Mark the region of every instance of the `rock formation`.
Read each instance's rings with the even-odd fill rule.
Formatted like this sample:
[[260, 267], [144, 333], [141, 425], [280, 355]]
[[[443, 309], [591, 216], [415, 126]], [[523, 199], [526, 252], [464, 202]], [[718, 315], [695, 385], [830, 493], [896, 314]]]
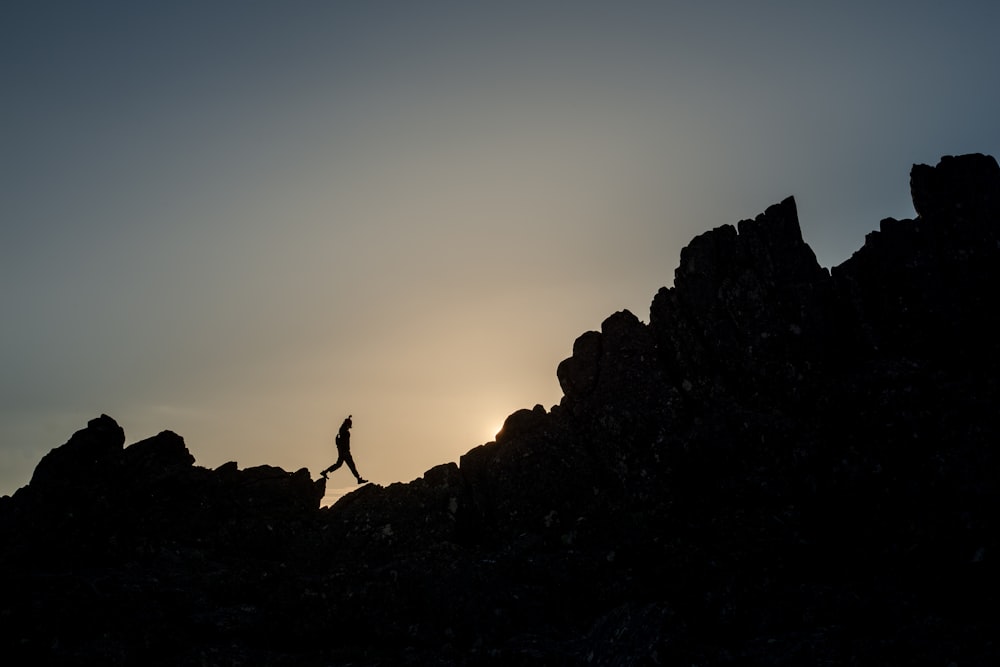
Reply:
[[647, 325], [625, 310], [580, 336], [556, 372], [564, 394], [559, 406], [517, 411], [492, 441], [408, 484], [368, 485], [321, 509], [324, 482], [276, 468], [199, 468], [180, 437], [168, 431], [125, 448], [125, 435], [111, 417], [101, 416], [41, 460], [29, 485], [0, 500], [0, 643], [5, 659], [54, 664], [492, 665], [817, 664], [1000, 664], [998, 586], [1000, 471], [997, 379], [1000, 371], [1000, 168], [991, 156], [967, 155], [912, 167], [911, 188], [917, 218], [884, 221], [849, 260], [827, 272], [801, 237], [794, 199], [786, 199], [756, 218], [705, 232], [683, 249], [673, 284], [654, 295]]

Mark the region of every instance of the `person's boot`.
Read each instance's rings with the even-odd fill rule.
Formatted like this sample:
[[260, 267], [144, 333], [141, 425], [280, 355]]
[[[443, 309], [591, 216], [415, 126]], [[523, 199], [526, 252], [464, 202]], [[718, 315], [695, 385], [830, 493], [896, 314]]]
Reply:
[[369, 481], [358, 476], [358, 483], [359, 485], [364, 484], [368, 482]]

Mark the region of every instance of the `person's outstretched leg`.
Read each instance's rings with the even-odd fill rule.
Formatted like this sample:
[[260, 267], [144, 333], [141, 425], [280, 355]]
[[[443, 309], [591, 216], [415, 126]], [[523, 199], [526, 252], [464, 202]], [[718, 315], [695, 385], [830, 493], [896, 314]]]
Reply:
[[352, 456], [348, 452], [345, 457], [345, 460], [349, 468], [354, 475], [357, 479], [359, 484], [367, 483], [367, 480], [363, 479], [358, 472]]

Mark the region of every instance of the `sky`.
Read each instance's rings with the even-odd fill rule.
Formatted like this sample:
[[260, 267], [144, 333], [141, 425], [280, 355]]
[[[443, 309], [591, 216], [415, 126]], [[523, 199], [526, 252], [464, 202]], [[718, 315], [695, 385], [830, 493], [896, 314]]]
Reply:
[[[1000, 153], [1000, 2], [631, 2], [532, 2], [78, 1], [11, 0], [0, 9], [0, 496], [26, 485], [39, 458], [103, 412], [117, 419], [131, 444], [168, 428], [183, 436], [198, 465], [269, 465], [318, 472], [337, 458], [332, 438], [344, 417], [353, 414], [352, 451], [362, 475], [376, 483], [407, 482], [491, 439], [516, 409], [559, 404], [556, 370], [578, 336], [624, 308], [646, 321], [653, 294], [671, 282], [681, 249], [700, 232], [754, 216], [791, 194], [796, 198], [804, 237], [827, 268], [845, 261], [884, 217], [910, 218], [909, 168], [952, 153]], [[343, 468], [328, 486], [347, 491], [355, 482]]]

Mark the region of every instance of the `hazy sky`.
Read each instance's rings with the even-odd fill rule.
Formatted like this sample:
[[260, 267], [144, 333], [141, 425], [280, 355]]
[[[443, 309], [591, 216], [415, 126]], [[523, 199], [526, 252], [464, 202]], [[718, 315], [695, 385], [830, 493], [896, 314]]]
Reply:
[[[967, 151], [1000, 154], [1000, 2], [514, 2], [151, 2], [30, 2], [0, 4], [0, 495], [25, 485], [38, 459], [103, 411], [120, 421], [131, 443], [168, 428], [182, 434], [199, 465], [308, 467], [315, 473], [335, 459], [332, 437], [345, 415], [354, 414], [353, 449], [361, 473], [374, 482], [408, 481], [492, 438], [504, 418], [518, 408], [559, 403], [555, 369], [579, 335], [625, 307], [646, 321], [653, 294], [671, 281], [681, 248], [701, 231], [754, 216], [789, 194], [797, 198], [804, 236], [827, 268], [846, 260], [882, 218], [913, 216], [908, 187], [909, 165]], [[332, 478], [331, 487], [354, 485], [345, 469]]]

